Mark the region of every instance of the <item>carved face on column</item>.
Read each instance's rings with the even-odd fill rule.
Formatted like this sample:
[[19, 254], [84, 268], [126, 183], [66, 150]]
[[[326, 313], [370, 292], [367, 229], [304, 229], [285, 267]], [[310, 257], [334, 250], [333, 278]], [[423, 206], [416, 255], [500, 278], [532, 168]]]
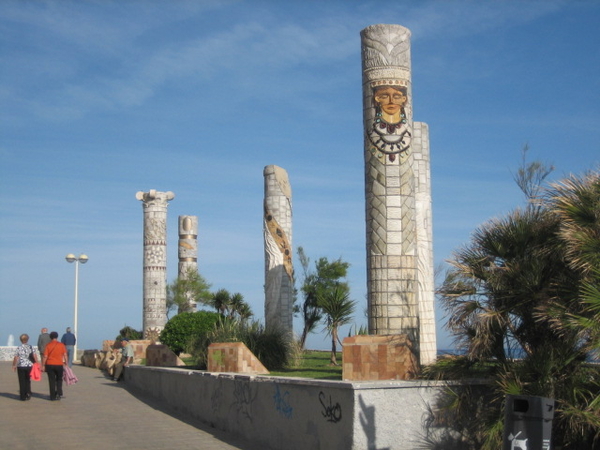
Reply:
[[405, 109], [408, 99], [406, 87], [384, 85], [373, 88], [373, 104], [375, 108], [375, 117], [371, 128], [368, 132], [368, 137], [372, 148], [370, 150], [383, 160], [386, 154], [390, 162], [395, 161], [397, 155], [401, 156], [407, 152], [410, 147], [412, 136], [412, 131], [408, 125]]

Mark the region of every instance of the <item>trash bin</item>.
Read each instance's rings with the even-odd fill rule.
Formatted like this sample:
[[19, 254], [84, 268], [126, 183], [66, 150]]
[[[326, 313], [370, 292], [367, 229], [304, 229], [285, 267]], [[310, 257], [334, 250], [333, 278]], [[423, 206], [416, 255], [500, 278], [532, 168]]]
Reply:
[[554, 415], [555, 404], [554, 399], [532, 396], [523, 396], [507, 395], [506, 400], [504, 431], [503, 450], [551, 450], [551, 440], [552, 422]]

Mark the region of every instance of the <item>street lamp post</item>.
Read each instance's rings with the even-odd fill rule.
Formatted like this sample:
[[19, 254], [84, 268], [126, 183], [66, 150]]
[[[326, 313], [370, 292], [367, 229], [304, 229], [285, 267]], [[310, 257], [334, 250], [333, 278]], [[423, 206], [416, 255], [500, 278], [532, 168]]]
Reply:
[[79, 268], [79, 264], [85, 264], [88, 260], [88, 256], [82, 253], [78, 258], [73, 254], [68, 254], [65, 258], [67, 262], [71, 263], [75, 262], [75, 283], [74, 306], [74, 333], [76, 338], [76, 342], [74, 346], [73, 353], [73, 360], [77, 360], [77, 340], [79, 339], [78, 332], [78, 288]]

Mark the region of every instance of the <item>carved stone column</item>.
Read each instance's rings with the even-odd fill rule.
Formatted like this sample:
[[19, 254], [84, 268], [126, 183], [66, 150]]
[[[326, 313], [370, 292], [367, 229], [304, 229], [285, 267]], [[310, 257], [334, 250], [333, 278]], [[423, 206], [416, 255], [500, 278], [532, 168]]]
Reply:
[[144, 220], [144, 247], [143, 270], [143, 328], [144, 338], [156, 340], [167, 322], [166, 307], [166, 269], [167, 255], [166, 251], [167, 243], [167, 212], [168, 202], [176, 196], [171, 192], [159, 192], [153, 189], [148, 192], [136, 192], [136, 198], [143, 202]]
[[293, 325], [292, 320], [293, 312], [292, 219], [292, 196], [287, 171], [275, 165], [269, 165], [264, 168], [264, 220], [263, 224], [265, 253], [265, 321], [266, 327], [276, 327], [287, 333], [293, 334]]
[[406, 334], [419, 351], [419, 310], [417, 288], [417, 242], [415, 200], [415, 175], [413, 169], [413, 154], [411, 145], [413, 137], [410, 42], [410, 30], [398, 25], [373, 25], [362, 30], [363, 108], [365, 139], [365, 172], [367, 255], [367, 287], [370, 334], [388, 335], [393, 334]]
[[[178, 269], [178, 278], [185, 279], [191, 271], [197, 273], [197, 246], [198, 220], [197, 216], [179, 216], [178, 221], [179, 232], [178, 251], [178, 258], [179, 262]], [[196, 310], [196, 302], [189, 298], [189, 303], [192, 310]]]
[[414, 122], [413, 151], [413, 158], [415, 177], [415, 195], [417, 242], [417, 267], [420, 335], [420, 364], [428, 364], [434, 362], [437, 357], [437, 348], [435, 314], [435, 297], [433, 251], [432, 212], [430, 168], [429, 130], [426, 123]]

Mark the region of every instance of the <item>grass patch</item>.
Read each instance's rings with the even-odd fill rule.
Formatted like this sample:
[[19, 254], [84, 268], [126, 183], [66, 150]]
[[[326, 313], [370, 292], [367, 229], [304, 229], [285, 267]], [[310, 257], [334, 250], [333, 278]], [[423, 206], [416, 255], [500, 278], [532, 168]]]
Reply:
[[[342, 366], [330, 366], [330, 351], [317, 351], [307, 350], [302, 353], [297, 365], [291, 366], [279, 371], [271, 371], [271, 375], [278, 376], [295, 377], [330, 380], [342, 380]], [[337, 353], [337, 360], [342, 362], [342, 357], [341, 353]]]
[[[336, 354], [338, 362], [340, 362], [340, 366], [330, 366], [330, 351], [325, 351], [305, 350], [301, 355], [297, 364], [278, 371], [271, 371], [269, 375], [277, 376], [294, 377], [329, 380], [342, 380], [342, 365], [341, 367], [342, 355], [340, 351]], [[182, 361], [188, 366], [194, 366], [197, 364], [192, 356], [183, 356]]]

